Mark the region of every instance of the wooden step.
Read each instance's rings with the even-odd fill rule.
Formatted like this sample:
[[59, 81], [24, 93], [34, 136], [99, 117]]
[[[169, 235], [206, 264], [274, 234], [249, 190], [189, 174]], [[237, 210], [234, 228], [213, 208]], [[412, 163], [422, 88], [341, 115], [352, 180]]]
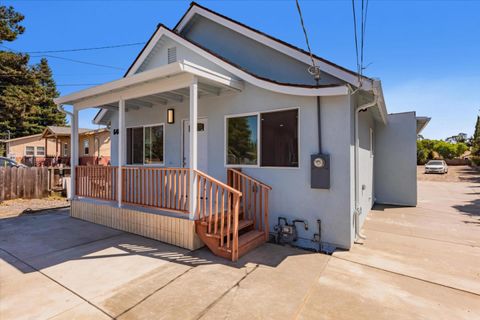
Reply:
[[[241, 219], [243, 220], [239, 220], [238, 224], [238, 228], [239, 232], [244, 229], [249, 228], [247, 227], [253, 226], [253, 221], [251, 220], [245, 220]], [[208, 231], [208, 225], [207, 223], [206, 230], [206, 236], [209, 237], [221, 239], [220, 230], [220, 226], [218, 226], [219, 231], [215, 234], [209, 234]], [[224, 236], [228, 235], [227, 234], [227, 226], [225, 226], [223, 232]], [[230, 233], [233, 233], [233, 227], [230, 228]], [[212, 220], [212, 230], [214, 229], [213, 222]]]
[[[209, 221], [209, 217], [208, 217], [203, 220], [196, 220], [198, 221], [203, 225], [208, 225]], [[228, 220], [227, 210], [224, 213], [224, 222], [226, 223]], [[242, 210], [240, 213], [239, 211], [239, 220], [242, 220], [244, 216], [244, 214]], [[218, 216], [218, 222], [216, 223], [220, 224], [221, 219], [221, 215]], [[212, 216], [212, 220], [211, 223], [213, 224], [215, 220], [215, 216]], [[232, 214], [231, 220], [233, 221], [233, 216]]]
[[[265, 233], [257, 230], [252, 230], [250, 231], [245, 233], [239, 236], [238, 244], [239, 252], [239, 257], [251, 250], [255, 248], [259, 245], [265, 242]], [[226, 249], [228, 248], [219, 246], [219, 249], [224, 251], [231, 252], [231, 249]]]

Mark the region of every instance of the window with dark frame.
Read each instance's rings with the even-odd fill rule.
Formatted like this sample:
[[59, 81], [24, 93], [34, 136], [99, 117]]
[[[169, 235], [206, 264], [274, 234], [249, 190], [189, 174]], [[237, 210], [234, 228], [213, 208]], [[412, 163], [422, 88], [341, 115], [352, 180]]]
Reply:
[[[298, 109], [290, 109], [288, 110], [276, 111], [261, 113], [255, 115], [227, 117], [226, 122], [226, 131], [227, 135], [226, 140], [226, 164], [229, 165], [271, 167], [299, 167], [298, 120]], [[260, 116], [260, 127], [256, 124]], [[260, 146], [259, 154], [258, 156], [258, 146]]]
[[127, 128], [127, 164], [164, 164], [164, 126], [162, 123], [161, 125]]

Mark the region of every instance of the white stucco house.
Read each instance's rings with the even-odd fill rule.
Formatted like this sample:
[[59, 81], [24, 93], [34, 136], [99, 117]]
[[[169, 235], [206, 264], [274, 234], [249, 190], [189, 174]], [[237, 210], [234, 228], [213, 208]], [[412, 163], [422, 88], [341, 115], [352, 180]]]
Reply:
[[[358, 237], [366, 215], [375, 203], [415, 206], [417, 202], [416, 166], [416, 135], [430, 120], [410, 112], [388, 115], [380, 81], [362, 76], [317, 56], [312, 57], [321, 71], [318, 82], [308, 71], [311, 61], [309, 53], [199, 5], [193, 2], [173, 30], [160, 23], [123, 78], [57, 98], [56, 103], [62, 111], [64, 105], [72, 105], [72, 159], [77, 159], [78, 111], [87, 108], [100, 108], [94, 123], [108, 125], [111, 136], [111, 167], [78, 166], [72, 176], [72, 216], [132, 232], [191, 249], [206, 245], [215, 253], [234, 260], [268, 239], [280, 217], [304, 221], [297, 226], [294, 244], [304, 247], [318, 248], [320, 244], [349, 249]], [[285, 228], [285, 238], [293, 230]]]

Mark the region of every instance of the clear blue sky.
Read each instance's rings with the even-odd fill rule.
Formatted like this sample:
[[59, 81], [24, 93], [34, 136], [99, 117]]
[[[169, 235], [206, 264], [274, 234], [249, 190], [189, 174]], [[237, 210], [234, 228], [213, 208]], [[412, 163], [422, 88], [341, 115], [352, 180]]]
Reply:
[[[471, 134], [480, 108], [480, 1], [406, 1], [370, 0], [366, 36], [365, 61], [370, 64], [364, 74], [382, 79], [387, 106], [389, 113], [415, 110], [418, 115], [432, 116], [432, 121], [423, 133], [428, 138], [444, 138], [460, 132]], [[12, 5], [26, 16], [24, 23], [26, 31], [16, 42], [4, 44], [19, 51], [33, 51], [93, 47], [147, 41], [159, 21], [172, 28], [188, 7], [188, 1], [4, 1], [8, 5]], [[355, 69], [355, 58], [351, 1], [302, 1], [301, 3], [313, 51], [317, 54], [348, 68]], [[306, 48], [294, 1], [200, 1], [199, 3], [232, 18], [300, 47]], [[105, 50], [55, 54], [62, 57], [119, 67], [121, 70], [90, 66], [49, 58], [57, 84], [96, 84], [116, 79], [122, 76], [139, 51], [141, 46]], [[92, 127], [91, 120], [97, 111], [89, 110], [81, 113], [80, 126]], [[63, 95], [88, 86], [58, 86]], [[33, 57], [32, 61], [38, 61], [39, 57]]]

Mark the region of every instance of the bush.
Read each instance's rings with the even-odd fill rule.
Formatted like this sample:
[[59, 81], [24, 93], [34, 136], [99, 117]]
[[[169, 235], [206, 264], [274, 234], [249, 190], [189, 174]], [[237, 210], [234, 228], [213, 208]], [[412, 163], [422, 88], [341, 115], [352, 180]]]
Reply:
[[473, 164], [477, 166], [480, 166], [480, 156], [475, 156], [470, 159], [472, 163]]

